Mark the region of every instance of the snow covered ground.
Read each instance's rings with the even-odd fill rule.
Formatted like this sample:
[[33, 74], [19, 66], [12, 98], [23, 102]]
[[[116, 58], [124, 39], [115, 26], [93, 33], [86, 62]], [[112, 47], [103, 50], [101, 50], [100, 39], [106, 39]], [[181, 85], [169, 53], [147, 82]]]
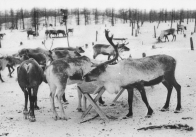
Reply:
[[[184, 38], [182, 34], [178, 34], [176, 42], [171, 42], [156, 43], [156, 39], [154, 38], [154, 26], [157, 26], [157, 22], [153, 23], [144, 22], [144, 24], [141, 28], [138, 37], [131, 36], [131, 27], [127, 24], [123, 24], [119, 22], [112, 28], [110, 24], [90, 25], [85, 26], [83, 25], [78, 26], [69, 24], [68, 28], [74, 28], [74, 33], [69, 38], [69, 42], [72, 47], [89, 45], [83, 54], [91, 58], [93, 54], [92, 47], [92, 42], [97, 43], [103, 43], [108, 44], [104, 34], [104, 29], [109, 29], [112, 34], [117, 38], [126, 38], [129, 43], [128, 47], [131, 48], [129, 52], [123, 53], [122, 57], [127, 58], [131, 54], [133, 58], [141, 58], [144, 51], [147, 56], [159, 54], [166, 54], [172, 56], [177, 60], [176, 75], [176, 79], [181, 86], [182, 102], [182, 112], [177, 114], [174, 112], [177, 102], [176, 92], [173, 88], [170, 105], [170, 110], [166, 112], [161, 112], [160, 110], [163, 106], [166, 100], [167, 90], [162, 84], [157, 85], [152, 88], [146, 88], [147, 95], [149, 102], [155, 113], [151, 118], [145, 118], [147, 111], [146, 105], [142, 102], [135, 100], [133, 104], [133, 118], [127, 119], [121, 119], [128, 113], [127, 92], [124, 92], [120, 97], [115, 105], [111, 105], [116, 95], [106, 92], [103, 94], [103, 98], [107, 105], [101, 108], [106, 114], [114, 116], [118, 118], [109, 122], [104, 122], [101, 118], [97, 118], [88, 122], [80, 124], [81, 117], [82, 113], [76, 110], [78, 104], [76, 85], [67, 86], [65, 93], [70, 104], [64, 106], [66, 115], [69, 117], [69, 121], [64, 121], [60, 120], [56, 121], [52, 118], [52, 112], [50, 107], [49, 88], [47, 84], [42, 83], [39, 89], [38, 96], [38, 104], [40, 110], [35, 111], [36, 121], [32, 123], [27, 120], [24, 120], [22, 112], [24, 104], [24, 95], [16, 80], [16, 70], [14, 73], [13, 78], [9, 78], [7, 68], [3, 71], [1, 73], [5, 83], [0, 83], [0, 136], [21, 137], [41, 136], [48, 137], [63, 137], [63, 136], [67, 137], [71, 136], [76, 137], [95, 137], [102, 136], [115, 137], [119, 136], [124, 137], [129, 136], [138, 137], [148, 136], [175, 137], [190, 137], [196, 136], [195, 131], [188, 131], [176, 129], [161, 129], [147, 130], [145, 131], [136, 129], [143, 127], [170, 124], [187, 124], [192, 127], [196, 128], [196, 103], [195, 99], [196, 91], [196, 51], [190, 49], [190, 37], [193, 37], [194, 44], [196, 44], [196, 34], [190, 36], [195, 24], [191, 22], [187, 25], [186, 38]], [[45, 28], [42, 28], [39, 33], [39, 37], [34, 38], [31, 36], [28, 40], [26, 32], [21, 32], [21, 30], [2, 30], [2, 33], [7, 33], [1, 41], [2, 48], [0, 49], [0, 53], [4, 55], [10, 55], [17, 52], [20, 48], [34, 48], [39, 47], [44, 48], [42, 42], [45, 38]], [[57, 47], [67, 46], [67, 38], [55, 38], [52, 48]], [[170, 23], [161, 23], [156, 31], [158, 36], [162, 30], [169, 28]], [[107, 59], [107, 57], [100, 54], [97, 58], [98, 61], [102, 61]], [[52, 39], [46, 39], [46, 47], [49, 49], [51, 45]], [[91, 110], [87, 118], [93, 117], [96, 113], [95, 110]], [[98, 42], [95, 41], [95, 36], [97, 30], [98, 32]], [[64, 30], [64, 26], [57, 26], [56, 29], [60, 28]], [[24, 42], [22, 46], [20, 46], [20, 42]], [[134, 93], [139, 93], [135, 89]], [[153, 44], [156, 48], [152, 49]], [[168, 36], [171, 41], [172, 37]], [[172, 25], [176, 27], [176, 23]], [[181, 119], [189, 117], [189, 119]]]

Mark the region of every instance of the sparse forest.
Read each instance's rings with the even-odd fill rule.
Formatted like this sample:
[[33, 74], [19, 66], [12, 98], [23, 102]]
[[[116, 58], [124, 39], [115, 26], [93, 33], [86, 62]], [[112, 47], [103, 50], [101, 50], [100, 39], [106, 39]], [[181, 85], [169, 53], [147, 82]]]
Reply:
[[[158, 28], [160, 23], [165, 22], [170, 22], [171, 24], [170, 28], [174, 27], [173, 22], [179, 21], [179, 24], [184, 23], [189, 24], [187, 23], [195, 21], [196, 17], [196, 11], [194, 10], [183, 10], [185, 9], [177, 10], [169, 10], [165, 9], [155, 10], [151, 9], [150, 11], [134, 9], [121, 9], [117, 10], [112, 8], [113, 9], [110, 9], [100, 10], [96, 8], [94, 9], [89, 9], [85, 8], [81, 9], [77, 8], [78, 9], [68, 9], [68, 20], [74, 16], [76, 16], [76, 24], [79, 25], [82, 23], [81, 20], [84, 19], [84, 24], [87, 25], [94, 23], [95, 24], [104, 24], [106, 19], [110, 19], [107, 21], [111, 22], [111, 26], [115, 26], [116, 20], [117, 18], [121, 20], [123, 24], [128, 23], [129, 23], [132, 28], [132, 35], [135, 28], [137, 29], [138, 28], [143, 25], [144, 22], [148, 21], [151, 23], [156, 22], [159, 24], [155, 27]], [[22, 9], [16, 10], [10, 9], [10, 11], [6, 10], [4, 11], [0, 11], [0, 29], [23, 29], [32, 28], [35, 30], [39, 29], [39, 25], [44, 25], [39, 23], [41, 21], [39, 20], [44, 20], [46, 25], [47, 24], [51, 24], [54, 26], [61, 23], [62, 21], [62, 14], [59, 9], [45, 9], [33, 8], [32, 10], [28, 10]], [[30, 24], [26, 27], [25, 24]], [[195, 29], [194, 32], [196, 31]]]

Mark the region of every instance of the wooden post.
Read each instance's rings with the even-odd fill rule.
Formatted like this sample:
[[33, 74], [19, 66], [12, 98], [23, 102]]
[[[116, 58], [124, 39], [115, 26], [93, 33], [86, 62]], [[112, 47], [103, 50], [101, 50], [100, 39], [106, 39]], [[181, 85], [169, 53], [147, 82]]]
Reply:
[[135, 29], [135, 37], [137, 37], [137, 29]]
[[191, 36], [190, 39], [191, 50], [194, 50], [193, 41]]
[[156, 29], [154, 25], [154, 38], [156, 38]]
[[0, 49], [1, 47], [1, 37], [0, 39]]
[[97, 32], [96, 30], [96, 42], [97, 40], [98, 30]]
[[94, 42], [92, 42], [92, 47], [94, 44]]

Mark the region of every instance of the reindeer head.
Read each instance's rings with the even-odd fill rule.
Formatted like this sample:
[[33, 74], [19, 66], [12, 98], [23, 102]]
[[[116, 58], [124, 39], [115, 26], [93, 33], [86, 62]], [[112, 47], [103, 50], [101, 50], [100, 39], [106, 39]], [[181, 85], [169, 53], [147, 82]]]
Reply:
[[112, 40], [113, 38], [113, 34], [110, 38], [108, 35], [109, 31], [107, 30], [105, 30], [105, 34], [106, 38], [111, 45], [113, 46], [116, 52], [115, 56], [116, 54], [115, 58], [114, 58], [111, 60], [109, 60], [105, 62], [100, 64], [85, 75], [84, 74], [83, 80], [84, 78], [84, 81], [88, 82], [92, 81], [96, 81], [100, 76], [101, 75], [104, 73], [108, 65], [109, 64], [113, 62], [117, 59], [119, 54], [118, 53], [118, 44], [115, 45]]
[[122, 51], [130, 51], [130, 50], [126, 45], [130, 44], [129, 43], [128, 41], [127, 44], [125, 40], [122, 44], [119, 44], [118, 49], [120, 49]]
[[84, 53], [85, 51], [81, 48], [83, 47], [77, 47], [76, 49], [78, 53]]

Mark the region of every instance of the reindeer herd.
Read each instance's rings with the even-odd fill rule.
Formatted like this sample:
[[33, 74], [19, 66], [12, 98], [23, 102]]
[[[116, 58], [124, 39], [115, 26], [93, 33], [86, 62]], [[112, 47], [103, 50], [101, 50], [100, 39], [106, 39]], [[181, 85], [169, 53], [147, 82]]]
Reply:
[[[145, 86], [150, 86], [162, 83], [168, 91], [166, 101], [161, 111], [168, 111], [169, 107], [170, 99], [173, 87], [177, 90], [177, 104], [175, 112], [178, 113], [181, 109], [181, 87], [178, 83], [175, 78], [176, 61], [173, 57], [166, 55], [145, 56], [139, 59], [128, 58], [123, 60], [118, 53], [131, 50], [127, 47], [128, 43], [125, 42], [121, 44], [114, 44], [113, 39], [113, 35], [109, 37], [109, 31], [105, 29], [105, 36], [109, 44], [96, 44], [93, 48], [93, 56], [94, 60], [99, 54], [108, 55], [108, 60], [100, 64], [94, 63], [92, 61], [89, 57], [80, 55], [85, 52], [81, 47], [73, 48], [58, 47], [51, 50], [39, 48], [31, 49], [25, 49], [19, 50], [17, 54], [10, 56], [0, 58], [0, 70], [3, 70], [8, 67], [10, 78], [14, 70], [14, 66], [19, 65], [17, 68], [17, 77], [18, 83], [22, 91], [24, 92], [25, 102], [23, 113], [24, 117], [32, 122], [36, 121], [34, 110], [39, 109], [37, 102], [37, 95], [40, 84], [44, 82], [49, 85], [50, 93], [50, 101], [54, 119], [57, 120], [62, 119], [67, 120], [63, 107], [62, 100], [65, 102], [67, 101], [65, 97], [66, 90], [66, 86], [72, 84], [80, 84], [86, 82], [92, 82], [97, 81], [102, 83], [107, 92], [112, 93], [118, 93], [122, 87], [128, 91], [128, 100], [129, 110], [125, 118], [129, 118], [133, 116], [132, 106], [133, 98], [133, 89], [136, 88], [139, 92], [148, 110], [146, 117], [151, 117], [154, 112], [149, 103], [146, 95]], [[175, 29], [170, 29], [161, 32], [159, 39], [160, 40], [168, 35], [172, 34], [175, 38]], [[61, 31], [57, 32], [50, 31], [46, 31], [46, 35], [59, 34], [65, 35], [65, 32]], [[78, 111], [82, 111], [81, 104], [81, 98], [82, 94], [78, 90], [79, 100]], [[57, 113], [55, 106], [55, 97], [60, 107], [60, 114]], [[105, 104], [101, 97], [98, 101], [102, 104]], [[30, 104], [29, 111], [27, 105], [29, 100]], [[4, 82], [1, 76], [0, 74], [0, 80]], [[111, 55], [114, 58], [110, 59]], [[121, 60], [118, 61], [119, 56]], [[45, 42], [43, 42], [44, 46]]]

